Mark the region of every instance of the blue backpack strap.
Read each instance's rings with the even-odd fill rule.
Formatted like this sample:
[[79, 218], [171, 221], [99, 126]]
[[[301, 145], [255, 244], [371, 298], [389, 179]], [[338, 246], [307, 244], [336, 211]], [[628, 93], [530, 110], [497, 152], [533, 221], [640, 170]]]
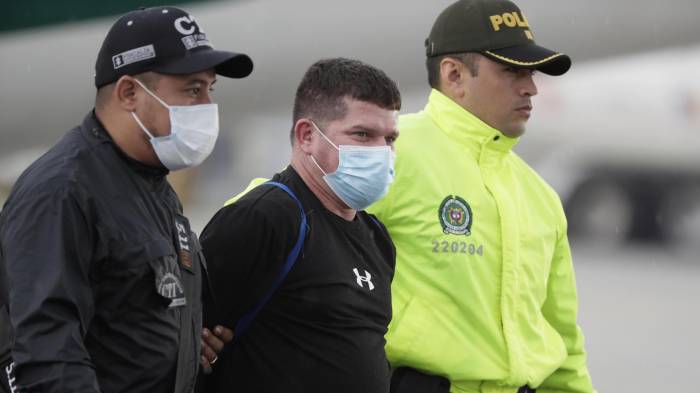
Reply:
[[294, 193], [285, 185], [281, 183], [269, 181], [260, 185], [269, 185], [277, 187], [283, 190], [295, 201], [299, 208], [301, 217], [301, 221], [299, 231], [299, 235], [295, 245], [290, 253], [287, 257], [282, 268], [275, 279], [270, 289], [254, 308], [240, 318], [234, 330], [236, 337], [240, 337], [247, 329], [259, 312], [270, 299], [274, 293], [281, 284], [296, 262], [303, 246], [307, 229], [307, 222], [305, 212], [301, 203]]
[[383, 231], [383, 227], [382, 226], [377, 219], [373, 216], [369, 214], [368, 215], [368, 216], [371, 220], [379, 229]]

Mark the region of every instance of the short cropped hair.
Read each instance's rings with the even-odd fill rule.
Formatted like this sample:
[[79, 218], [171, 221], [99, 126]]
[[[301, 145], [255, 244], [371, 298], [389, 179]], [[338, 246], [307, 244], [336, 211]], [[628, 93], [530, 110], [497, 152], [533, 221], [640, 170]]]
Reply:
[[427, 58], [426, 63], [429, 84], [433, 89], [440, 90], [440, 64], [443, 59], [447, 58], [451, 58], [461, 62], [466, 66], [470, 73], [474, 77], [478, 75], [478, 68], [479, 54], [474, 52], [467, 52], [463, 53], [448, 54]]
[[[97, 89], [95, 101], [95, 107], [98, 111], [104, 109], [108, 103], [113, 90], [116, 84], [116, 81], [109, 84], [102, 86]], [[154, 90], [157, 85], [160, 78], [160, 74], [150, 71], [139, 74], [133, 76], [143, 83], [149, 90]]]
[[[295, 99], [293, 113], [293, 125], [301, 118], [309, 118], [320, 124], [324, 124], [344, 117], [347, 113], [346, 98], [373, 104], [387, 110], [401, 110], [401, 99], [397, 84], [382, 71], [361, 61], [343, 58], [332, 58], [318, 61], [309, 67], [297, 89]], [[294, 145], [294, 125], [289, 136]]]

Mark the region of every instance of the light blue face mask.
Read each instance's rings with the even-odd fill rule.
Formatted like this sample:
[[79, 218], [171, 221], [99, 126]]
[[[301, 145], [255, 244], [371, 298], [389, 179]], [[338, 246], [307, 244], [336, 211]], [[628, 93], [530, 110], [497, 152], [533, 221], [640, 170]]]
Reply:
[[366, 146], [344, 145], [337, 146], [312, 122], [314, 126], [324, 139], [339, 151], [339, 163], [336, 171], [328, 174], [319, 166], [314, 157], [310, 156], [312, 160], [324, 175], [324, 180], [335, 194], [349, 207], [356, 210], [363, 210], [386, 195], [390, 185], [394, 179], [394, 167], [395, 155], [390, 146]]

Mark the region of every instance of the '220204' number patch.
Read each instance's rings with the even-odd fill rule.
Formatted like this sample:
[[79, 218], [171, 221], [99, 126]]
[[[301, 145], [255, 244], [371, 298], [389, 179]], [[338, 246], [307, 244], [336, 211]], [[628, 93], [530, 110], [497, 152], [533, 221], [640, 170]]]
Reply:
[[483, 245], [477, 245], [473, 243], [469, 243], [464, 241], [442, 241], [432, 240], [432, 253], [457, 253], [473, 255], [483, 256], [484, 252], [484, 248]]

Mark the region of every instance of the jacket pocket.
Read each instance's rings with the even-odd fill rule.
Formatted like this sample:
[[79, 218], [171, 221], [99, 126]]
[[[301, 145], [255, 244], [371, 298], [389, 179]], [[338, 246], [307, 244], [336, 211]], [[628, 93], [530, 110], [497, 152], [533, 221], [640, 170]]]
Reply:
[[96, 299], [103, 309], [109, 309], [114, 311], [138, 309], [161, 306], [165, 309], [170, 306], [176, 306], [184, 301], [179, 269], [177, 265], [176, 253], [172, 243], [164, 239], [150, 239], [139, 244], [120, 242], [122, 244], [113, 244], [108, 258], [100, 263], [98, 268], [93, 271], [92, 278], [95, 282], [94, 288]]
[[464, 381], [495, 377], [499, 372], [507, 367], [498, 356], [494, 355], [492, 335], [480, 333], [468, 322], [472, 317], [449, 299], [436, 296], [429, 298], [413, 296], [402, 309], [398, 308], [387, 335], [386, 352], [393, 368], [407, 366], [417, 370], [430, 371], [431, 374], [449, 377], [451, 381]]

